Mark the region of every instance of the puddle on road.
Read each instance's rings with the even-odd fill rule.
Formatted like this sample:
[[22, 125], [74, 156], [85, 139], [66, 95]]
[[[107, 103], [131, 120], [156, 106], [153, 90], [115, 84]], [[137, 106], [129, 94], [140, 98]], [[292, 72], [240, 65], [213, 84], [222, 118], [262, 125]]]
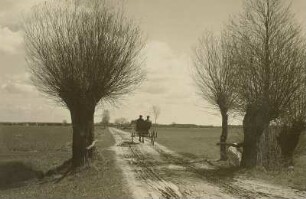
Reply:
[[179, 165], [169, 164], [171, 165], [165, 165], [159, 166], [155, 169], [162, 170], [166, 170], [181, 171], [185, 171], [186, 169], [187, 168]]
[[124, 141], [118, 144], [117, 145], [117, 146], [124, 147], [129, 147], [133, 145], [137, 145], [140, 143], [129, 141]]

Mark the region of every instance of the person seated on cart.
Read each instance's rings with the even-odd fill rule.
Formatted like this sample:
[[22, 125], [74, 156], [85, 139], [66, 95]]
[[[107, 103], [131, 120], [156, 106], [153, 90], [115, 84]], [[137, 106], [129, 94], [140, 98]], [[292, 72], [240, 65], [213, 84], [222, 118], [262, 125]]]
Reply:
[[141, 142], [144, 143], [144, 137], [149, 137], [150, 133], [149, 131], [152, 125], [152, 123], [149, 118], [149, 116], [146, 117], [148, 118], [144, 121], [143, 125], [143, 129], [139, 132], [141, 132]]
[[150, 116], [147, 116], [147, 119], [145, 121], [145, 133], [148, 134], [149, 134], [149, 130], [151, 129], [152, 123], [150, 119]]
[[139, 138], [140, 143], [141, 142], [141, 138], [144, 130], [145, 122], [142, 115], [140, 115], [138, 119], [136, 121], [136, 129], [135, 129], [138, 134]]

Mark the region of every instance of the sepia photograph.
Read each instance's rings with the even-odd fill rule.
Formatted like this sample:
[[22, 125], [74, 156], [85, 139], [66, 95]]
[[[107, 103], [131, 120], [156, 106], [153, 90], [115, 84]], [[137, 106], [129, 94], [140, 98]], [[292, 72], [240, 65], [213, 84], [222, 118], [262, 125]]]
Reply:
[[214, 199], [306, 199], [306, 0], [0, 0], [0, 199]]

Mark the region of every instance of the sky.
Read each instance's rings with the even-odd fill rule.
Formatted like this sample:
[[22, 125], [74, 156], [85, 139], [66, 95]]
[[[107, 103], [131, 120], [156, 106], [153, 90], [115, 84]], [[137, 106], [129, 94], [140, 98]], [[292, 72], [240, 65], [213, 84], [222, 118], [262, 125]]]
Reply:
[[[218, 111], [211, 106], [196, 94], [196, 89], [191, 78], [192, 58], [192, 48], [196, 45], [199, 38], [207, 31], [218, 33], [231, 15], [239, 13], [242, 8], [242, 0], [116, 0], [124, 3], [125, 13], [139, 25], [146, 39], [146, 45], [144, 49], [145, 62], [142, 66], [147, 73], [147, 77], [143, 84], [132, 94], [126, 96], [115, 105], [105, 104], [97, 107], [95, 118], [96, 123], [101, 120], [102, 111], [106, 109], [110, 111], [112, 121], [117, 118], [123, 117], [129, 120], [135, 119], [140, 115], [152, 115], [152, 105], [160, 107], [161, 113], [157, 121], [164, 124], [177, 123], [190, 123], [206, 125], [220, 125], [221, 121]], [[0, 0], [0, 121], [19, 122], [37, 121], [42, 122], [61, 122], [65, 120], [70, 121], [69, 111], [55, 103], [39, 92], [32, 86], [25, 58], [22, 30], [20, 26], [23, 17], [34, 5], [45, 0]], [[306, 0], [292, 0], [292, 9], [301, 25], [306, 28]], [[238, 116], [231, 116], [229, 124], [237, 124], [241, 122]]]

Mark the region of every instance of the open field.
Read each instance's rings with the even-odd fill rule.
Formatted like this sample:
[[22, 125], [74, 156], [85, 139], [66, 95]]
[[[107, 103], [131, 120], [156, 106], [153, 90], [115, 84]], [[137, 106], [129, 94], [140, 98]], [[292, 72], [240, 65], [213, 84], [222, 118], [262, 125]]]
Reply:
[[71, 156], [71, 152], [69, 147], [66, 147], [71, 141], [72, 136], [70, 127], [55, 126], [51, 127], [47, 126], [17, 126], [0, 126], [0, 144], [1, 142], [0, 150], [1, 162], [8, 161], [22, 162], [26, 164], [31, 164], [35, 169], [40, 170], [44, 172], [51, 168], [60, 164]]
[[[219, 137], [221, 132], [221, 128], [218, 127], [214, 128], [158, 128], [158, 135], [157, 142], [168, 147], [168, 148], [184, 155], [189, 156], [196, 158], [217, 159], [219, 158], [219, 147], [216, 145], [219, 141]], [[229, 129], [229, 135], [228, 142], [241, 142], [243, 137], [242, 130], [236, 127]]]
[[71, 127], [55, 126], [38, 126], [34, 127], [20, 126], [0, 126], [0, 198], [117, 198], [128, 197], [129, 193], [122, 184], [122, 177], [121, 172], [115, 164], [114, 156], [112, 151], [107, 149], [115, 143], [112, 137], [107, 131], [98, 128], [96, 129], [97, 137], [100, 141], [96, 143], [100, 156], [93, 165], [93, 167], [77, 174], [69, 176], [58, 182], [59, 176], [47, 177], [40, 180], [36, 180], [46, 171], [60, 165], [65, 161], [71, 157]]

